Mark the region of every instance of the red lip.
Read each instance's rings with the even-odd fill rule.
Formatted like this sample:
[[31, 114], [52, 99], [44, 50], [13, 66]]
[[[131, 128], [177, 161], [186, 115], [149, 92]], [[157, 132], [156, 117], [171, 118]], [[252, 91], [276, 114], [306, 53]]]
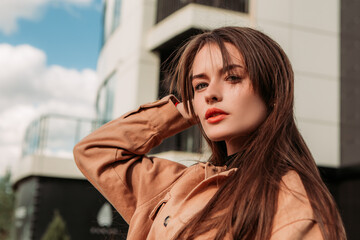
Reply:
[[207, 122], [211, 123], [215, 123], [219, 122], [225, 118], [228, 114], [222, 110], [217, 108], [211, 108], [207, 110], [205, 114], [205, 119], [206, 117]]

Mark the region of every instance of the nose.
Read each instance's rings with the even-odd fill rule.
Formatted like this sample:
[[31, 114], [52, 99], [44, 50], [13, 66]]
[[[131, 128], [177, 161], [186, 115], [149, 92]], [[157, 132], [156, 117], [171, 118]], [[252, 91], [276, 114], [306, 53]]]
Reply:
[[217, 102], [222, 101], [222, 86], [221, 86], [214, 81], [211, 81], [206, 89], [205, 100], [207, 104], [211, 104]]

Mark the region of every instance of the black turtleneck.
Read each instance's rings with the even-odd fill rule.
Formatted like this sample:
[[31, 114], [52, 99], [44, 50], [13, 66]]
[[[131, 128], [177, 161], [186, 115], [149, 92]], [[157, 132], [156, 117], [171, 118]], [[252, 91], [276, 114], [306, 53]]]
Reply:
[[235, 158], [237, 154], [238, 153], [233, 153], [235, 154], [232, 154], [226, 157], [226, 161], [225, 164], [228, 168], [229, 167]]

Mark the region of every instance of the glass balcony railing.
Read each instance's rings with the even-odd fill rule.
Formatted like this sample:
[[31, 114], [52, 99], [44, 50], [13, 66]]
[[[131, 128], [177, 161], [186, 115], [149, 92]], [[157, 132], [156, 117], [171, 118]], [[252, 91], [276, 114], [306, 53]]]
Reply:
[[101, 125], [103, 121], [97, 121], [93, 120], [61, 115], [49, 114], [51, 115], [44, 115], [33, 121], [28, 127], [24, 137], [22, 149], [22, 158], [28, 155], [36, 154], [59, 157], [72, 158], [72, 154], [73, 148], [77, 142]]
[[[24, 138], [22, 148], [22, 158], [31, 155], [39, 155], [63, 158], [73, 158], [73, 149], [76, 143], [102, 125], [109, 121], [99, 120], [94, 120], [61, 115], [50, 114], [48, 115], [44, 115], [33, 121], [27, 128]], [[167, 139], [161, 144], [151, 151], [152, 154], [167, 151], [201, 152], [201, 135], [197, 127], [193, 127], [181, 133]]]
[[173, 13], [191, 3], [194, 3], [209, 6], [241, 12], [246, 13], [248, 13], [249, 5], [249, 0], [170, 0], [172, 1], [166, 0], [158, 0], [157, 13], [157, 23], [161, 21]]

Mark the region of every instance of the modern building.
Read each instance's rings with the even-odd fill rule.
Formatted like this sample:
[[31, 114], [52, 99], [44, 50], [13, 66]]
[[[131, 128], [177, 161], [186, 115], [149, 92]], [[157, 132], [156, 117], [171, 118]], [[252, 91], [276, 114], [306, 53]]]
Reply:
[[[349, 239], [360, 239], [360, 193], [360, 135], [360, 58], [360, 23], [359, 19], [360, 1], [350, 0], [253, 0], [104, 0], [102, 44], [97, 69], [100, 83], [97, 94], [96, 106], [99, 122], [103, 123], [115, 118], [130, 110], [137, 108], [141, 104], [154, 101], [165, 94], [163, 67], [172, 53], [191, 36], [203, 31], [223, 26], [248, 26], [256, 28], [266, 33], [280, 43], [292, 62], [295, 74], [295, 109], [298, 126], [313, 154], [325, 181], [337, 202], [345, 224]], [[90, 121], [71, 119], [73, 125], [71, 147], [55, 144], [55, 148], [48, 149], [49, 143], [42, 143], [41, 139], [48, 135], [49, 128], [40, 128], [41, 124], [49, 124], [44, 120], [40, 119], [28, 128], [37, 130], [25, 142], [22, 166], [14, 176], [14, 184], [17, 196], [16, 220], [19, 224], [17, 239], [40, 239], [35, 233], [37, 225], [44, 231], [44, 221], [50, 222], [53, 208], [62, 208], [64, 221], [69, 221], [68, 226], [73, 226], [78, 221], [91, 221], [84, 228], [84, 234], [92, 237], [78, 238], [72, 236], [73, 239], [99, 239], [97, 234], [113, 234], [114, 239], [120, 239], [126, 228], [122, 219], [89, 184], [78, 171], [71, 156], [58, 157], [61, 149], [70, 149], [82, 137], [98, 126]], [[205, 160], [208, 152], [197, 129], [192, 128], [167, 140], [151, 153], [190, 165], [192, 160]], [[62, 202], [47, 209], [38, 208], [40, 201], [53, 202]], [[47, 212], [46, 220], [37, 220], [40, 211]], [[72, 208], [66, 200], [60, 200], [61, 196], [71, 196]], [[33, 233], [30, 238], [23, 237], [26, 231]], [[77, 214], [83, 215], [83, 220], [74, 220]], [[41, 196], [39, 189], [46, 189], [47, 194]], [[97, 220], [94, 216], [105, 216], [103, 221]], [[109, 221], [109, 213], [118, 220]], [[86, 215], [90, 208], [95, 209], [90, 215]], [[34, 150], [30, 150], [32, 141], [35, 145]], [[55, 136], [60, 137], [62, 133], [57, 132]], [[23, 222], [29, 222], [28, 226]]]
[[[12, 237], [15, 240], [40, 240], [49, 229], [51, 224], [55, 224], [58, 229], [62, 229], [72, 239], [82, 239], [97, 240], [108, 239], [121, 240], [126, 238], [128, 226], [124, 220], [97, 190], [88, 182], [77, 168], [72, 155], [72, 150], [76, 142], [98, 127], [97, 121], [53, 114], [41, 116], [30, 124], [27, 129], [23, 143], [21, 159], [12, 173], [12, 182], [15, 193], [15, 210]], [[55, 214], [59, 214], [65, 227], [64, 229]]]
[[[146, 102], [151, 102], [162, 96], [164, 92], [162, 67], [172, 52], [191, 36], [202, 31], [229, 25], [254, 27], [266, 33], [280, 43], [292, 62], [295, 73], [295, 107], [297, 122], [300, 130], [310, 148], [323, 176], [338, 204], [345, 223], [349, 239], [360, 239], [360, 221], [357, 217], [360, 213], [360, 194], [355, 190], [360, 188], [360, 84], [359, 77], [360, 35], [358, 30], [360, 26], [359, 16], [360, 2], [353, 0], [348, 1], [342, 0], [212, 0], [106, 0], [104, 4], [102, 46], [98, 62], [98, 75], [102, 82], [98, 92], [96, 105], [99, 116], [105, 119], [112, 119]], [[192, 157], [198, 161], [202, 156], [195, 153], [199, 150], [206, 153], [206, 149], [202, 145], [199, 133], [195, 130], [191, 130], [164, 142], [163, 146], [153, 151], [174, 160], [188, 159]]]

